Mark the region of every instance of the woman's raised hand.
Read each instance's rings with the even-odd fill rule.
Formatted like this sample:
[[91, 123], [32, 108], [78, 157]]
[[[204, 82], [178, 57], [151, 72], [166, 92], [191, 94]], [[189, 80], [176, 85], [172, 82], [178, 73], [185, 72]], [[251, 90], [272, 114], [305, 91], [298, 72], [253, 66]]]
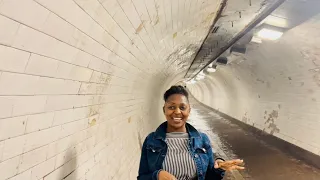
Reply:
[[222, 159], [218, 159], [215, 161], [214, 168], [216, 169], [220, 168], [227, 171], [234, 170], [241, 170], [245, 169], [242, 164], [243, 162], [243, 160], [238, 159], [226, 161], [220, 160]]

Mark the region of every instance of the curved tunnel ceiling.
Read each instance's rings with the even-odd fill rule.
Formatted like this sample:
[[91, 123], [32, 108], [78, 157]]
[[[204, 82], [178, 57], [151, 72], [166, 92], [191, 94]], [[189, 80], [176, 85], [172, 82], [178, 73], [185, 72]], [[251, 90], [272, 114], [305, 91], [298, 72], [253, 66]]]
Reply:
[[[256, 27], [257, 30], [260, 26], [267, 25], [283, 29], [284, 32], [304, 22], [319, 12], [319, 1], [314, 0], [308, 1], [299, 0], [285, 1], [278, 0], [248, 1], [236, 1], [228, 0], [223, 6], [223, 10], [220, 16], [214, 26], [210, 31], [208, 35], [192, 63], [184, 77], [187, 78], [194, 78], [199, 72], [201, 70], [211, 62], [215, 61], [218, 56], [225, 57], [230, 56], [230, 49], [225, 47], [228, 45], [243, 48], [250, 42], [256, 30], [253, 27], [249, 29], [248, 25], [256, 21], [260, 22]], [[237, 36], [243, 37], [239, 40], [235, 40], [233, 45], [231, 42]], [[265, 14], [266, 18], [258, 17], [262, 14]]]
[[[162, 109], [163, 103], [160, 99], [165, 89], [176, 82], [180, 83], [209, 31], [215, 18], [220, 28], [216, 33], [209, 33], [209, 39], [214, 41], [216, 37], [223, 38], [223, 43], [233, 37], [256, 15], [274, 1], [229, 0], [220, 19], [216, 17], [224, 1], [214, 0], [25, 0], [0, 0], [0, 179], [12, 180], [17, 179], [96, 179], [115, 179], [119, 180], [136, 179], [139, 163], [141, 143], [146, 135], [154, 130], [164, 119]], [[237, 56], [232, 53], [234, 60], [226, 66], [218, 67], [217, 73], [197, 84], [187, 86], [199, 100], [210, 106], [258, 128], [265, 128], [276, 136], [312, 152], [320, 154], [320, 134], [315, 127], [319, 127], [319, 89], [320, 84], [319, 53], [319, 15], [300, 24], [293, 25], [279, 42], [268, 42], [260, 44], [248, 44], [248, 54]], [[276, 19], [280, 17], [287, 17], [286, 10], [275, 15]], [[287, 3], [296, 2], [315, 2], [320, 1], [288, 0]], [[211, 44], [205, 42], [200, 54]], [[304, 134], [298, 134], [297, 130], [303, 130]], [[195, 65], [201, 58], [196, 57]], [[249, 40], [241, 39], [245, 43]]]

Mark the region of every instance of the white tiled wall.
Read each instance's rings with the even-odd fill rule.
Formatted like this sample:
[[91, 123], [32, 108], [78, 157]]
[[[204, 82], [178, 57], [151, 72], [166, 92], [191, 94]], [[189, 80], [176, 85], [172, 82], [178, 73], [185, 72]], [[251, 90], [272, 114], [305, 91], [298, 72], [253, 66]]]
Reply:
[[311, 152], [320, 155], [320, 76], [320, 56], [319, 52], [320, 48], [319, 41], [320, 43], [320, 16], [318, 15], [306, 22], [286, 32], [282, 38], [276, 42], [264, 42], [258, 45], [249, 45], [248, 50], [245, 56], [226, 66], [218, 66], [218, 70], [201, 82], [189, 86], [190, 91], [202, 102], [218, 110], [244, 122], [274, 135]]
[[113, 179], [118, 180], [136, 179], [140, 152], [140, 145], [147, 133], [153, 130], [164, 119], [158, 118], [158, 108], [166, 75], [176, 73], [180, 62], [190, 63], [191, 57], [178, 57], [176, 63], [171, 63], [173, 58], [182, 50], [191, 45], [197, 48], [190, 50], [191, 55], [195, 52], [206, 35], [214, 17], [212, 15], [219, 5], [219, 1], [202, 0], [197, 1], [187, 0], [77, 0], [0, 0], [0, 180], [85, 180]]

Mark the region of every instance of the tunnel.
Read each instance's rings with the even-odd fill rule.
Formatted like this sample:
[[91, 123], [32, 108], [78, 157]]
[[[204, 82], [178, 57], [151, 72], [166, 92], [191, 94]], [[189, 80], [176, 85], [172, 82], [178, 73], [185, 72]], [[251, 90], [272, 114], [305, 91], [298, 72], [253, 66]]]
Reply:
[[316, 0], [0, 0], [0, 180], [128, 180], [137, 179], [142, 145], [147, 135], [155, 130], [165, 119], [162, 111], [164, 92], [173, 85], [183, 85], [190, 94], [191, 112], [190, 123], [210, 137], [214, 153], [225, 159], [242, 158], [245, 162], [246, 170], [227, 172], [224, 179], [251, 179], [260, 180], [301, 179], [320, 180], [320, 1]]

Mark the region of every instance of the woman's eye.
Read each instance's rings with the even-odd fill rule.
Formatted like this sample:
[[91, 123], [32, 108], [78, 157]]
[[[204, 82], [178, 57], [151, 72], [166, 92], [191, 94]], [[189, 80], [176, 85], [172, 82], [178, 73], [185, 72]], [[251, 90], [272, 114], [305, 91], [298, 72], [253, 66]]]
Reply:
[[185, 110], [187, 108], [185, 107], [180, 107], [180, 110]]
[[171, 106], [169, 107], [168, 108], [168, 109], [173, 110], [176, 108], [172, 106]]

